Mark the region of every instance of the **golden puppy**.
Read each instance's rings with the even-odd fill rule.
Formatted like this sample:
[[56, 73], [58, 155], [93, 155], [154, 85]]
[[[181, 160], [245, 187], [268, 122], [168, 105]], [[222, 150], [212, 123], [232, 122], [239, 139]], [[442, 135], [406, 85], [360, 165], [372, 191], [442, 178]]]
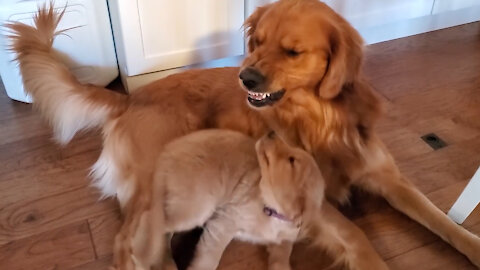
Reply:
[[193, 133], [177, 139], [166, 145], [158, 160], [152, 181], [145, 180], [124, 209], [126, 220], [116, 238], [114, 258], [116, 269], [150, 269], [157, 266], [173, 267], [171, 260], [161, 261], [165, 254], [166, 234], [193, 229], [197, 226], [203, 226], [204, 230], [189, 269], [216, 269], [222, 254], [228, 243], [234, 238], [257, 243], [271, 243], [292, 242], [305, 237], [313, 238], [313, 243], [327, 249], [333, 256], [353, 269], [387, 269], [385, 264], [371, 246], [361, 231], [324, 201], [324, 182], [314, 159], [303, 150], [289, 146], [272, 133], [259, 140], [256, 145], [253, 139], [238, 132], [212, 129]]
[[[363, 42], [359, 35], [345, 20], [324, 4], [315, 0], [282, 0], [258, 9], [246, 21], [249, 38], [249, 52], [241, 68], [194, 70], [162, 79], [140, 89], [128, 97], [99, 87], [80, 84], [54, 54], [51, 47], [60, 16], [51, 9], [39, 11], [34, 27], [18, 24], [9, 25], [14, 35], [12, 49], [16, 51], [26, 90], [33, 96], [35, 104], [52, 125], [60, 142], [66, 143], [80, 130], [99, 126], [104, 134], [104, 146], [100, 157], [93, 167], [92, 173], [95, 183], [106, 196], [117, 196], [122, 208], [132, 199], [132, 195], [153, 172], [158, 154], [169, 141], [196, 130], [213, 127], [236, 130], [259, 139], [269, 128], [293, 145], [297, 145], [311, 153], [319, 165], [326, 182], [326, 195], [330, 200], [342, 202], [347, 199], [349, 186], [354, 185], [385, 197], [391, 205], [428, 228], [468, 257], [472, 263], [480, 267], [480, 239], [453, 222], [401, 175], [393, 159], [375, 133], [374, 126], [381, 113], [379, 100], [360, 72]], [[271, 252], [288, 259], [289, 247]], [[242, 88], [238, 83], [239, 73]]]

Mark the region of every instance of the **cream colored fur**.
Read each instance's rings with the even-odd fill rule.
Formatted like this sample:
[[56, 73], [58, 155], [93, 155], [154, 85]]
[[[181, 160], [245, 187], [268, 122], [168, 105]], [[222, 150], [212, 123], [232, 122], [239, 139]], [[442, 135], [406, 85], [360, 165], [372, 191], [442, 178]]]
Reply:
[[[348, 265], [350, 269], [388, 269], [361, 231], [357, 229], [336, 210], [324, 201], [324, 184], [319, 170], [313, 158], [305, 151], [289, 146], [276, 136], [271, 134], [260, 139], [256, 145], [253, 139], [237, 132], [222, 130], [206, 130], [192, 133], [169, 143], [159, 157], [152, 183], [145, 182], [126, 207], [127, 217], [115, 241], [115, 268], [120, 270], [139, 269], [149, 269], [163, 265], [167, 268], [172, 268], [171, 258], [165, 258], [165, 241], [171, 233], [193, 229], [202, 225], [204, 229], [189, 270], [215, 270], [226, 247], [233, 238], [260, 244], [280, 244], [284, 241], [294, 243], [297, 239], [310, 238], [317, 245], [332, 253], [338, 262]], [[287, 218], [286, 220], [265, 214], [264, 206], [272, 207]]]

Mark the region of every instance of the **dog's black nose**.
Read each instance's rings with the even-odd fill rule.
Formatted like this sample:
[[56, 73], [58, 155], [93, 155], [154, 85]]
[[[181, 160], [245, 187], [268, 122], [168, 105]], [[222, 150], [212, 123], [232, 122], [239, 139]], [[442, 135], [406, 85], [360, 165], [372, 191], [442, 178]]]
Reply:
[[276, 134], [275, 133], [273, 130], [269, 132], [267, 136], [269, 137], [267, 138], [274, 139]]
[[253, 90], [263, 84], [265, 80], [265, 77], [256, 69], [252, 67], [247, 67], [240, 72], [239, 77], [242, 81], [245, 87], [249, 90]]

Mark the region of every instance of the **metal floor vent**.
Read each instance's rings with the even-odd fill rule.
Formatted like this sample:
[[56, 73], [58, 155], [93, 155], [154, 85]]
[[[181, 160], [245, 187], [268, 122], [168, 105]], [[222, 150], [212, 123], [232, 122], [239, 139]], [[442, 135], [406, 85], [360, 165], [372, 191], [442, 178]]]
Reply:
[[434, 133], [430, 133], [421, 137], [429, 146], [435, 150], [437, 150], [446, 146], [448, 145]]

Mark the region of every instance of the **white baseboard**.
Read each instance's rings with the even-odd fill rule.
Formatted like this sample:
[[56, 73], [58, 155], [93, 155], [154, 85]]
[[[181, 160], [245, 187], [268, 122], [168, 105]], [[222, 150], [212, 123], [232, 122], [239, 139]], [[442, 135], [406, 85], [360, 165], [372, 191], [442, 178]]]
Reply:
[[238, 55], [240, 56], [229, 57], [210, 61], [206, 62], [178, 68], [170, 69], [162, 71], [155, 72], [134, 76], [122, 76], [122, 83], [129, 93], [130, 92], [134, 91], [140, 87], [152, 82], [170, 75], [184, 71], [188, 69], [211, 68], [218, 67], [239, 66], [244, 57], [243, 55]]

